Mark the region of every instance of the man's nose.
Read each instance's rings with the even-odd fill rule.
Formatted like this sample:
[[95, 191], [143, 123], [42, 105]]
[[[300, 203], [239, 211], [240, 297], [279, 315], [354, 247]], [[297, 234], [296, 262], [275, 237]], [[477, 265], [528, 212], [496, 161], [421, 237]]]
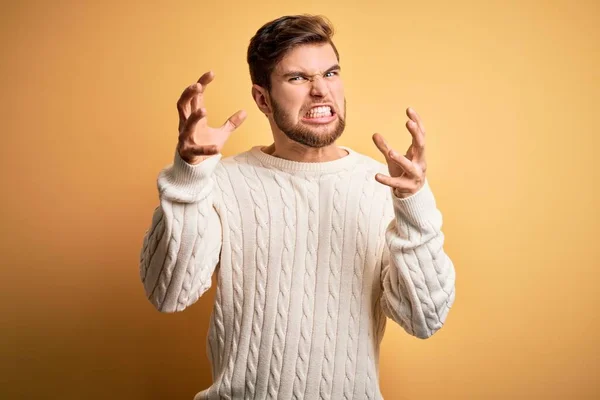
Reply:
[[327, 95], [329, 91], [329, 89], [327, 83], [323, 77], [319, 76], [314, 76], [311, 83], [311, 95], [317, 97], [323, 97]]

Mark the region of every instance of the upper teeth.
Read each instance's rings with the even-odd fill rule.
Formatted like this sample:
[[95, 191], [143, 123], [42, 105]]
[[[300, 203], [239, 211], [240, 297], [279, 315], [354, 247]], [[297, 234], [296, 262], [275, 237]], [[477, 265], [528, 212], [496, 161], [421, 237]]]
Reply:
[[321, 107], [316, 107], [310, 110], [308, 114], [310, 115], [319, 114], [331, 113], [331, 108], [328, 106], [319, 106]]

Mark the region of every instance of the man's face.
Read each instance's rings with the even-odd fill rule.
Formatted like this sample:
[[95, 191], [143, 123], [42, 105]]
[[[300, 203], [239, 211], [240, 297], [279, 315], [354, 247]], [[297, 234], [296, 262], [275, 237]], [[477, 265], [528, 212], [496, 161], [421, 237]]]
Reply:
[[314, 45], [301, 45], [288, 52], [278, 64], [272, 74], [270, 96], [273, 113], [273, 119], [278, 128], [290, 139], [304, 145], [315, 148], [323, 147], [334, 143], [336, 139], [340, 137], [345, 127], [345, 118], [346, 108], [343, 85], [337, 58], [331, 44], [316, 44]]

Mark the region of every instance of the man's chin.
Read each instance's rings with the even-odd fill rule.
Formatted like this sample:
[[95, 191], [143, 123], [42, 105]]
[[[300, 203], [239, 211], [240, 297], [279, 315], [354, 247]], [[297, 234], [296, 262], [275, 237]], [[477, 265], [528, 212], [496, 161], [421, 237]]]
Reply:
[[317, 136], [330, 135], [334, 135], [336, 131], [340, 130], [340, 121], [336, 119], [328, 123], [313, 123], [301, 121], [299, 125], [300, 125], [302, 130], [307, 132], [311, 132]]
[[318, 128], [303, 126], [301, 130], [297, 130], [289, 131], [285, 133], [288, 138], [300, 144], [314, 148], [321, 148], [332, 144], [343, 134], [343, 128], [341, 131], [338, 126], [325, 126], [319, 129]]

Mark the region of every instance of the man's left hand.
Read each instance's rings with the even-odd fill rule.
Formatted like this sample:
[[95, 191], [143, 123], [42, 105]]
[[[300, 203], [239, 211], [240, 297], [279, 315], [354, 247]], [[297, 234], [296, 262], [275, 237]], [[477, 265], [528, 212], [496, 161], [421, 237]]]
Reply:
[[376, 132], [373, 136], [373, 140], [375, 144], [385, 157], [387, 163], [390, 176], [380, 174], [376, 174], [375, 179], [379, 182], [392, 188], [395, 195], [400, 198], [406, 198], [418, 192], [424, 186], [426, 175], [425, 146], [425, 131], [424, 126], [420, 117], [413, 109], [409, 107], [406, 112], [409, 119], [405, 125], [412, 136], [412, 143], [404, 156], [389, 147], [384, 137]]

